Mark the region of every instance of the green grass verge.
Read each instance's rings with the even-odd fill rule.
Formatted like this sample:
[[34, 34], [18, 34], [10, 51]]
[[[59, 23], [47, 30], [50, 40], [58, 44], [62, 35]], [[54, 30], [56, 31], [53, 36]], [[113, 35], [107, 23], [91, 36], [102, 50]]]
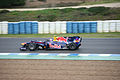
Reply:
[[98, 7], [94, 7], [90, 8], [74, 8], [58, 9], [50, 9], [35, 11], [14, 11], [10, 12], [4, 11], [0, 11], [0, 21], [18, 22], [19, 21], [89, 21], [104, 20], [120, 20], [120, 8], [114, 8]]
[[108, 33], [78, 33], [76, 34], [72, 33], [68, 34], [70, 33], [64, 34], [0, 34], [0, 37], [6, 37], [19, 38], [31, 38], [35, 37], [44, 38], [50, 38], [55, 36], [53, 35], [60, 36], [81, 36], [85, 38], [120, 38], [120, 32], [112, 32]]

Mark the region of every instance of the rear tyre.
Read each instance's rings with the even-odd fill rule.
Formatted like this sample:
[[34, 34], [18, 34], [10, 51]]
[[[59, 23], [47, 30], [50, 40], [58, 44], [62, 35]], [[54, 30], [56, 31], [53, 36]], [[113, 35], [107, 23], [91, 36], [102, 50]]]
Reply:
[[31, 51], [35, 51], [37, 47], [35, 43], [31, 43], [28, 45], [28, 49]]
[[70, 43], [69, 45], [69, 49], [72, 50], [76, 50], [77, 48], [77, 44], [74, 43]]
[[80, 39], [80, 42], [82, 42], [82, 36]]

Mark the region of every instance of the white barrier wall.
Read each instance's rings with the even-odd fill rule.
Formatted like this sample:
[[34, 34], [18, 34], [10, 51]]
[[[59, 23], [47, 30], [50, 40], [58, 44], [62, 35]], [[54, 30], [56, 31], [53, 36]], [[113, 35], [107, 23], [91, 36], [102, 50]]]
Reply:
[[116, 32], [117, 28], [116, 30], [117, 27], [115, 22], [110, 22], [110, 32]]
[[103, 32], [103, 23], [102, 25], [103, 22], [102, 21], [98, 21], [97, 24], [97, 32]]
[[66, 22], [39, 22], [38, 25], [38, 33], [41, 34], [45, 33], [45, 34], [49, 33], [53, 34], [56, 33], [66, 33]]
[[54, 33], [52, 34], [56, 33], [55, 29], [56, 31], [56, 23], [54, 22], [49, 23], [50, 25], [50, 33]]
[[49, 31], [50, 27], [49, 24], [50, 26], [49, 22], [44, 22], [43, 25], [43, 29], [44, 27], [43, 32], [46, 33], [50, 33], [50, 29]]
[[120, 32], [120, 20], [112, 20], [110, 21], [97, 21], [97, 32]]
[[109, 26], [109, 22], [103, 22], [103, 32], [109, 32], [109, 28], [110, 30]]
[[116, 25], [117, 27], [117, 32], [120, 32], [120, 21], [117, 21]]
[[66, 30], [67, 25], [66, 27], [66, 22], [60, 22], [61, 26], [61, 33], [66, 33], [67, 29]]
[[[38, 32], [39, 34], [43, 34], [46, 33], [44, 34], [52, 33], [50, 34], [59, 33], [57, 34], [62, 33], [66, 33], [67, 30], [66, 25], [67, 27], [66, 21], [58, 21], [56, 22], [38, 22]], [[108, 21], [97, 21], [97, 32], [120, 32], [120, 20], [110, 20]], [[0, 34], [8, 34], [8, 22], [0, 22]], [[16, 32], [16, 28], [15, 26], [15, 30]], [[22, 27], [22, 24], [21, 25]]]
[[0, 34], [8, 34], [8, 22], [0, 22]]
[[2, 23], [0, 21], [0, 34], [2, 34]]
[[39, 22], [38, 25], [38, 32], [39, 34], [43, 34], [44, 33], [43, 30], [44, 32], [44, 27], [43, 22]]

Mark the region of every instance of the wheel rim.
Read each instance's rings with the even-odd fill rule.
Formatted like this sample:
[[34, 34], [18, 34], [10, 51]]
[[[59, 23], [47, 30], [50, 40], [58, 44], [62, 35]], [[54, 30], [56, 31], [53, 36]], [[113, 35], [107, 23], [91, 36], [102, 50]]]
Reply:
[[69, 47], [69, 49], [74, 50], [76, 49], [76, 44], [75, 43], [71, 43]]
[[75, 49], [77, 47], [73, 44], [71, 44], [71, 49]]
[[39, 46], [39, 49], [43, 49], [43, 47], [41, 46]]
[[30, 44], [29, 47], [32, 51], [35, 47], [34, 44]]

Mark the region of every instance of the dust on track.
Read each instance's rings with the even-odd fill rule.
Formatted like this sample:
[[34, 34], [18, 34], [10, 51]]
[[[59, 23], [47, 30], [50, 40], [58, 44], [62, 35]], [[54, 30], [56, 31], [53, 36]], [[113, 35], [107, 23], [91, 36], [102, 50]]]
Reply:
[[8, 60], [2, 59], [4, 60], [0, 60], [0, 80], [120, 80], [120, 61], [98, 61], [76, 60]]

